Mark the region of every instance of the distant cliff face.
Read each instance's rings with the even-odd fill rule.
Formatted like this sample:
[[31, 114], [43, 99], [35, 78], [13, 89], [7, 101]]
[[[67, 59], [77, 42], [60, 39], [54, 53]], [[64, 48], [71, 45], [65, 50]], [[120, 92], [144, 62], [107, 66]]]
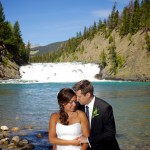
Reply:
[[[141, 31], [138, 32], [134, 35], [129, 35], [125, 36], [122, 38], [120, 37], [118, 32], [114, 31], [113, 31], [108, 39], [104, 37], [106, 36], [102, 33], [97, 34], [91, 41], [87, 40], [84, 40], [79, 47], [83, 49], [84, 46], [84, 51], [78, 51], [74, 54], [66, 58], [62, 57], [61, 56], [61, 61], [72, 61], [91, 62], [100, 63], [100, 56], [104, 53], [105, 53], [107, 66], [99, 73], [101, 74], [101, 78], [106, 79], [114, 79], [131, 80], [150, 81], [150, 53], [146, 48], [145, 33]], [[115, 47], [115, 52], [118, 60], [119, 57], [121, 64], [118, 68], [117, 66], [116, 72], [115, 74], [111, 72], [112, 65], [112, 61], [110, 58], [111, 49], [110, 48], [114, 43]], [[150, 31], [148, 34], [150, 35]], [[76, 58], [75, 60], [73, 59]]]
[[0, 78], [1, 80], [12, 79], [19, 79], [20, 78], [19, 67], [17, 64], [8, 60], [7, 65], [5, 65], [0, 63]]
[[20, 78], [19, 67], [13, 60], [13, 62], [9, 59], [8, 59], [7, 55], [9, 54], [6, 48], [2, 43], [0, 46], [0, 80], [11, 79], [16, 79]]

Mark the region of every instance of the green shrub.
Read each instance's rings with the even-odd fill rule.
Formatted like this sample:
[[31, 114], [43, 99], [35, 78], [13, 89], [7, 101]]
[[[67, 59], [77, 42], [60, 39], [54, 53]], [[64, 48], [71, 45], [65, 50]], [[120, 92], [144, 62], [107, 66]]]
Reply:
[[5, 65], [9, 64], [8, 63], [8, 59], [6, 57], [2, 57], [2, 63]]
[[119, 55], [116, 56], [118, 67], [119, 69], [123, 66], [124, 62], [125, 62], [123, 57]]
[[109, 44], [113, 42], [114, 40], [112, 36], [110, 34], [109, 40]]
[[147, 34], [145, 38], [147, 47], [146, 46], [147, 51], [149, 51], [150, 53], [150, 36]]

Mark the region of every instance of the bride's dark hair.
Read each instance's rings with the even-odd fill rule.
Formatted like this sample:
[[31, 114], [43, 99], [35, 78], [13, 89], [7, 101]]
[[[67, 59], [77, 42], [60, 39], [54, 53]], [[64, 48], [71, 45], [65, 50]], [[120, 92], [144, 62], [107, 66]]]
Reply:
[[69, 122], [67, 121], [68, 119], [68, 115], [64, 110], [64, 104], [65, 106], [68, 102], [69, 104], [69, 102], [72, 98], [72, 97], [76, 95], [74, 91], [72, 89], [68, 88], [64, 88], [60, 90], [57, 96], [58, 102], [60, 109], [60, 117], [59, 118], [61, 123], [65, 125], [68, 125]]

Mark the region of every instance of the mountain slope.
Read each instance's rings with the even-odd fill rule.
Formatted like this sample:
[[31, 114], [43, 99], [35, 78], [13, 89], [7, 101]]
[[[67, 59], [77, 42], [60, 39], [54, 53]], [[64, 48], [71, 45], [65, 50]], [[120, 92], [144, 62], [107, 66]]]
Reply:
[[49, 44], [45, 46], [40, 46], [32, 48], [30, 54], [32, 56], [40, 55], [48, 52], [52, 52], [56, 51], [61, 47], [64, 42], [65, 44], [65, 41], [61, 41], [63, 42], [57, 42]]

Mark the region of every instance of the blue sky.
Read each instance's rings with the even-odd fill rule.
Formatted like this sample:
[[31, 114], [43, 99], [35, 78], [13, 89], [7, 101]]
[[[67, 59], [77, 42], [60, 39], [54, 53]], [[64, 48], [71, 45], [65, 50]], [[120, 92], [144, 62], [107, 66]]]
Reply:
[[83, 32], [84, 27], [90, 27], [94, 22], [98, 22], [99, 19], [107, 19], [109, 14], [110, 14], [115, 1], [117, 2], [117, 10], [121, 11], [124, 7], [128, 5], [130, 0], [0, 0], [3, 6], [4, 10], [5, 18], [13, 24], [17, 21], [19, 22], [21, 32], [23, 40], [26, 44], [29, 40], [33, 46], [38, 45], [45, 45], [56, 42], [60, 41], [64, 41], [75, 36], [77, 32]]

